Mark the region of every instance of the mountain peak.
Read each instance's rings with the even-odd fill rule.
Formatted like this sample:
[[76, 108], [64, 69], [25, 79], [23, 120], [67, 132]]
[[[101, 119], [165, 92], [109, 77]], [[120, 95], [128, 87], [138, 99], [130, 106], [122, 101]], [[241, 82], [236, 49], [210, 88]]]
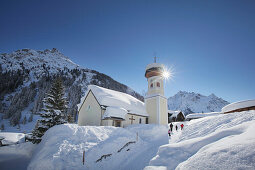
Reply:
[[218, 97], [214, 94], [212, 92], [212, 94], [208, 96], [202, 95], [198, 93], [182, 91], [179, 91], [178, 93], [168, 99], [168, 108], [171, 110], [180, 110], [184, 112], [186, 114], [193, 113], [212, 112], [220, 112], [222, 107], [230, 103]]
[[43, 65], [47, 65], [47, 67], [51, 68], [48, 70], [52, 73], [56, 73], [60, 71], [58, 70], [64, 70], [64, 68], [74, 69], [79, 67], [80, 66], [74, 63], [67, 57], [62, 54], [58, 49], [54, 48], [50, 49], [52, 50], [47, 49], [42, 51], [37, 51], [32, 49], [26, 48], [23, 49], [17, 50], [9, 54], [3, 53], [5, 54], [0, 54], [0, 62], [3, 66], [3, 70], [18, 70], [18, 69], [22, 70], [25, 68], [29, 70], [33, 69], [35, 73], [39, 75], [44, 71]]

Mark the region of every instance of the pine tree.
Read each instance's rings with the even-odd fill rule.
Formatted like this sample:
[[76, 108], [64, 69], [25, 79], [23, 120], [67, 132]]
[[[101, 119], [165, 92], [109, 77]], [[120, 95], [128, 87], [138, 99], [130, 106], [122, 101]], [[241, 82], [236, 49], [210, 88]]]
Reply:
[[72, 114], [68, 114], [67, 119], [68, 123], [74, 123], [74, 116]]
[[53, 126], [61, 124], [66, 123], [65, 118], [65, 113], [67, 108], [66, 104], [67, 104], [66, 100], [64, 97], [64, 88], [62, 84], [61, 78], [57, 78], [55, 82], [53, 84], [50, 90], [43, 102], [44, 107], [42, 112], [40, 114], [43, 119], [37, 121], [35, 128], [32, 133], [32, 142], [35, 143], [40, 143], [42, 137], [47, 130]]

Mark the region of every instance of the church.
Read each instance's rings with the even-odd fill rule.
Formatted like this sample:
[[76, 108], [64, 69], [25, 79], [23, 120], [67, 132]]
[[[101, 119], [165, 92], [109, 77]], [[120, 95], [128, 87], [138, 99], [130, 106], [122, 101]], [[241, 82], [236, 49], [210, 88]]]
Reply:
[[168, 119], [167, 99], [164, 95], [164, 84], [163, 82], [164, 78], [163, 76], [164, 68], [163, 64], [157, 63], [156, 62], [147, 65], [145, 75], [147, 79], [148, 83], [148, 89], [147, 93], [145, 97], [145, 103], [128, 94], [104, 88], [94, 85], [89, 85], [87, 92], [79, 108], [78, 125], [83, 126], [106, 126], [125, 127], [132, 124], [154, 124], [167, 125]]

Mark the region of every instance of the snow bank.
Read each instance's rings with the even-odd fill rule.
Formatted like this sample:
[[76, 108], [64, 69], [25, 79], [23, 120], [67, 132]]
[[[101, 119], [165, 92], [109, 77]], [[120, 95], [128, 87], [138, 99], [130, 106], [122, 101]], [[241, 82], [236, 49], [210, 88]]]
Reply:
[[[156, 153], [160, 145], [168, 143], [167, 130], [166, 126], [149, 125], [131, 126], [126, 129], [122, 128], [99, 126], [101, 127], [93, 126], [80, 126], [73, 124], [67, 124], [63, 125], [59, 125], [52, 128], [47, 131], [37, 149], [36, 149], [32, 160], [28, 167], [29, 170], [36, 169], [100, 169], [142, 169], [148, 164], [150, 160]], [[82, 159], [83, 151], [85, 151], [85, 165], [82, 164]], [[137, 131], [138, 133], [138, 139], [137, 136]]]
[[25, 142], [25, 134], [23, 133], [15, 133], [1, 132], [0, 134], [0, 138], [5, 138], [2, 140], [2, 144], [6, 144], [8, 145], [12, 144], [21, 143]]
[[243, 101], [232, 103], [222, 108], [222, 111], [223, 113], [237, 110], [238, 109], [246, 108], [250, 107], [255, 106], [255, 100], [245, 100], [247, 101]]
[[248, 125], [247, 123], [242, 126], [247, 126], [249, 127], [238, 127], [231, 129], [236, 132], [241, 131], [242, 133], [235, 135], [230, 135], [227, 137], [210, 144], [206, 146], [201, 149], [194, 155], [188, 160], [181, 163], [176, 169], [180, 169], [185, 170], [195, 169], [198, 167], [201, 169], [249, 169], [254, 170], [255, 166], [255, 154], [254, 150], [255, 146], [255, 135], [254, 131], [255, 127], [255, 121], [251, 121]]
[[207, 117], [186, 122], [183, 131], [179, 131], [179, 133], [174, 134], [173, 138], [175, 135], [179, 136], [177, 140], [173, 141], [169, 144], [161, 146], [157, 154], [150, 162], [150, 166], [146, 167], [146, 170], [151, 169], [156, 169], [159, 165], [162, 169], [162, 166], [168, 169], [236, 169], [241, 168], [250, 169], [254, 169], [255, 155], [254, 151], [255, 143], [254, 145], [255, 137], [254, 129], [255, 119], [255, 111], [249, 111], [247, 112], [234, 113], [230, 114]]

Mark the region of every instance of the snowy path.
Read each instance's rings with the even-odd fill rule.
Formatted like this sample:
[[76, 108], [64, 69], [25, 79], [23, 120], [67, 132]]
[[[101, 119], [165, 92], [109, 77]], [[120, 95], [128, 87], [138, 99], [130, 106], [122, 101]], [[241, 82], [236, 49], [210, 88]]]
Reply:
[[[0, 164], [1, 170], [26, 170], [30, 160], [30, 157], [27, 157], [23, 155], [15, 154], [0, 154], [0, 161], [1, 159]], [[6, 159], [7, 158], [9, 159]]]
[[29, 163], [32, 155], [32, 152], [36, 146], [31, 143], [21, 143], [23, 144], [12, 145], [8, 146], [0, 147], [0, 164], [1, 170], [26, 170]]

